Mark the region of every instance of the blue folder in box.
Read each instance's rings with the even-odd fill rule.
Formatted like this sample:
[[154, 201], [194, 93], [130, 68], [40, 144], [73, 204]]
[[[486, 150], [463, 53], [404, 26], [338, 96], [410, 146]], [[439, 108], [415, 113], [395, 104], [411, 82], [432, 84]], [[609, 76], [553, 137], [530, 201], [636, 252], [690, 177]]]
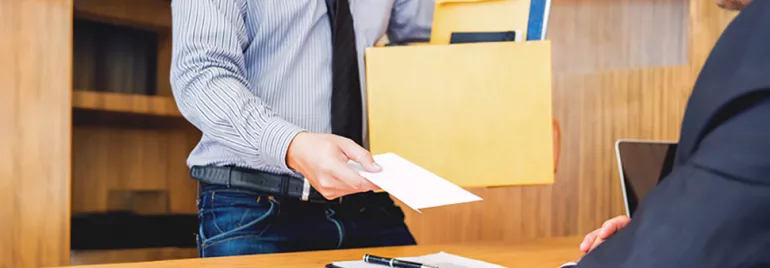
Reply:
[[[527, 27], [527, 32], [526, 41], [532, 41], [544, 40], [546, 39], [549, 16], [550, 14], [551, 0], [531, 0], [529, 16]], [[450, 39], [450, 44], [488, 42], [517, 41], [515, 30], [505, 32], [453, 32]]]
[[545, 40], [546, 38], [548, 23], [549, 15], [550, 17], [551, 0], [531, 0], [530, 9], [529, 19], [528, 23], [527, 36], [526, 40], [530, 41], [535, 40]]

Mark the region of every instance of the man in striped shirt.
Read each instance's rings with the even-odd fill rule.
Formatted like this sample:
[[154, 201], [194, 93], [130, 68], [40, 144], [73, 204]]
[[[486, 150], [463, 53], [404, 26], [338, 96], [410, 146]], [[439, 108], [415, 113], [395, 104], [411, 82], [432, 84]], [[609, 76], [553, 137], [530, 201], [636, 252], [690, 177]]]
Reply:
[[380, 170], [366, 149], [366, 133], [364, 95], [363, 51], [386, 35], [391, 42], [428, 40], [434, 7], [433, 0], [173, 0], [172, 4], [173, 22], [173, 49], [171, 84], [179, 108], [187, 120], [203, 132], [203, 137], [188, 159], [192, 177], [201, 182], [198, 204], [200, 215], [199, 249], [201, 257], [412, 244], [416, 243], [403, 221], [403, 213], [386, 194], [372, 192], [376, 187], [346, 166], [349, 159], [358, 162], [371, 173]]

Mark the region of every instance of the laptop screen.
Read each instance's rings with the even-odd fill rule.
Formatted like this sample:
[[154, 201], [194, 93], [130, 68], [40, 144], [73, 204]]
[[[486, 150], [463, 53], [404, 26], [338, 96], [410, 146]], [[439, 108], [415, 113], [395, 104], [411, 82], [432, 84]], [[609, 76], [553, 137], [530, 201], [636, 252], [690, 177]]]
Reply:
[[653, 141], [618, 141], [617, 146], [617, 153], [624, 197], [628, 216], [632, 216], [641, 202], [654, 187], [664, 178], [669, 174], [672, 168], [677, 144], [672, 143]]

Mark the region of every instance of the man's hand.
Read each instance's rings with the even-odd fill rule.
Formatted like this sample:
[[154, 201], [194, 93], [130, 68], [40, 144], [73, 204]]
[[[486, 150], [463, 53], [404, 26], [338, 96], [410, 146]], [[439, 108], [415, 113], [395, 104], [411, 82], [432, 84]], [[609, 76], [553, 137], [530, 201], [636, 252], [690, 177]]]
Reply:
[[597, 229], [585, 236], [584, 240], [580, 245], [580, 249], [583, 253], [587, 253], [594, 249], [602, 243], [607, 239], [618, 231], [626, 227], [631, 219], [626, 216], [618, 216], [604, 222], [601, 228]]
[[303, 132], [295, 136], [288, 149], [287, 156], [287, 165], [305, 176], [313, 187], [327, 199], [331, 200], [346, 195], [380, 189], [346, 165], [349, 160], [357, 162], [368, 172], [379, 172], [382, 168], [376, 164], [368, 151], [349, 139], [334, 135], [307, 133]]

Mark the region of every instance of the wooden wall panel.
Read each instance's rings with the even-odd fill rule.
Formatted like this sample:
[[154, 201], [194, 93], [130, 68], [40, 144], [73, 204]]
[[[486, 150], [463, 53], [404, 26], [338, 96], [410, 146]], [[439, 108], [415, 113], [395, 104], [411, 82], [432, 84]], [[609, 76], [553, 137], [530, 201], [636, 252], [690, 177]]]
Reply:
[[591, 73], [597, 70], [612, 70], [681, 65], [687, 64], [687, 22], [688, 6], [685, 0], [553, 0], [548, 36], [553, 42], [553, 67], [555, 72], [564, 73]]
[[72, 56], [71, 52], [72, 10], [72, 0], [30, 0], [26, 1], [0, 1], [0, 205], [0, 267], [33, 267], [66, 265], [69, 261], [70, 165], [71, 105], [70, 93]]
[[564, 180], [568, 175], [578, 182], [578, 233], [585, 233], [601, 225], [604, 220], [623, 213], [623, 204], [613, 143], [620, 138], [665, 140], [677, 140], [680, 124], [691, 85], [689, 66], [681, 67], [666, 67], [633, 71], [602, 73], [581, 78], [561, 77], [557, 83], [580, 89], [564, 95], [568, 99], [570, 94], [583, 94], [584, 101], [579, 109], [582, 117], [576, 127], [564, 131], [566, 137], [578, 130], [580, 139], [579, 147], [565, 148], [565, 152], [570, 150], [572, 158], [567, 161], [578, 161], [579, 168], [571, 170], [565, 169]]
[[613, 143], [620, 138], [677, 140], [684, 109], [696, 76], [715, 41], [735, 14], [720, 9], [710, 0], [554, 0], [549, 35], [553, 42], [554, 80], [554, 115], [561, 125], [563, 141], [556, 181], [553, 185], [512, 188], [473, 189], [486, 200], [479, 203], [424, 210], [422, 214], [407, 211], [407, 222], [420, 243], [438, 243], [480, 240], [514, 240], [537, 237], [582, 235], [598, 227], [605, 219], [624, 213]]
[[734, 11], [729, 11], [722, 9], [717, 6], [710, 0], [692, 0], [690, 3], [689, 23], [692, 28], [688, 35], [691, 45], [689, 52], [689, 62], [695, 72], [699, 72], [712, 48], [721, 34], [727, 26], [738, 13]]

